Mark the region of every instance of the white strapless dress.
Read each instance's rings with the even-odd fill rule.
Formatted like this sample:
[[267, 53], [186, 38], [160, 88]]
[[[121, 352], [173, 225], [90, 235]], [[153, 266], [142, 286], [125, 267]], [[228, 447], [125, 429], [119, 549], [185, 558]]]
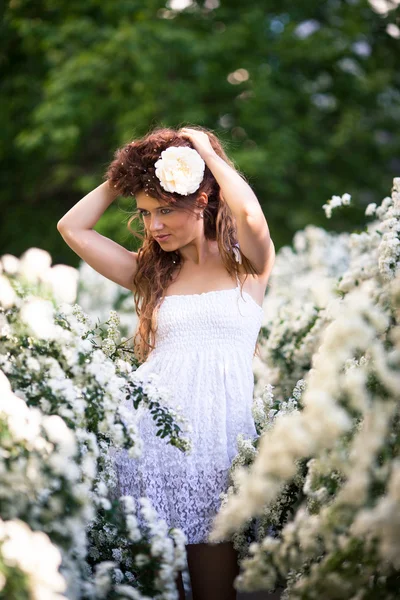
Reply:
[[256, 437], [257, 433], [251, 411], [254, 383], [252, 360], [262, 321], [263, 309], [246, 291], [241, 294], [239, 281], [236, 288], [195, 294], [166, 296], [159, 309], [157, 334], [155, 348], [138, 370], [144, 380], [149, 373], [156, 373], [160, 383], [171, 391], [174, 407], [181, 405], [183, 414], [191, 424], [192, 452], [188, 455], [156, 436], [157, 427], [148, 411], [138, 424], [144, 442], [142, 456], [138, 459], [130, 458], [126, 450], [118, 451], [114, 457], [120, 495], [147, 496], [158, 513], [170, 527], [179, 527], [186, 533], [188, 543], [207, 542], [213, 519], [221, 504], [220, 494], [228, 488], [228, 470], [237, 451], [237, 437], [240, 432], [247, 437]]

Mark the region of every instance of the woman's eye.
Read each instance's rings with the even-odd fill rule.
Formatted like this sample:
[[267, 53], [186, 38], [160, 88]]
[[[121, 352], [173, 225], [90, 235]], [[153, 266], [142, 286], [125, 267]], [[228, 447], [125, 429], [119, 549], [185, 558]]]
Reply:
[[[162, 214], [168, 214], [173, 211], [170, 209], [161, 209]], [[149, 212], [141, 210], [143, 211], [139, 211], [139, 214], [144, 217], [147, 217]], [[166, 213], [162, 211], [167, 211]]]

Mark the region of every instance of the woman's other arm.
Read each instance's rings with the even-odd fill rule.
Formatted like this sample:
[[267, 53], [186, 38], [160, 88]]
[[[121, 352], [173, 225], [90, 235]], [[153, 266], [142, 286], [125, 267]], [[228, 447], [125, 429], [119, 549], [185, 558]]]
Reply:
[[137, 253], [129, 251], [122, 246], [92, 229], [105, 211], [117, 196], [113, 188], [111, 188], [108, 181], [106, 181], [87, 194], [66, 213], [57, 223], [57, 228], [64, 240], [76, 254], [100, 274], [129, 290], [133, 291], [133, 279], [137, 266]]

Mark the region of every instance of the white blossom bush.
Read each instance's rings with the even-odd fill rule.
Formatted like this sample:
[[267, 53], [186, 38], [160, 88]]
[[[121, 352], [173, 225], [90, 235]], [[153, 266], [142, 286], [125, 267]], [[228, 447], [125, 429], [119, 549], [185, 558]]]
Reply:
[[[92, 564], [95, 570], [101, 568], [99, 559], [106, 555], [109, 549], [108, 540], [113, 521], [118, 523], [118, 535], [114, 536], [113, 559], [124, 548], [129, 569], [128, 576], [134, 574], [135, 589], [159, 589], [158, 599], [175, 598], [173, 593], [177, 571], [182, 568], [185, 538], [180, 530], [166, 531], [165, 524], [155, 518], [155, 514], [142, 498], [147, 511], [142, 517], [150, 523], [144, 530], [132, 512], [126, 520], [131, 537], [126, 540], [122, 538], [124, 521], [119, 514], [120, 498], [111, 502], [106, 499], [107, 493], [103, 468], [103, 476], [94, 487], [96, 471], [92, 465], [90, 477], [83, 478], [87, 470], [77, 463], [78, 441], [61, 417], [44, 415], [37, 407], [29, 407], [24, 401], [13, 394], [7, 378], [0, 371], [0, 443], [2, 458], [0, 462], [0, 502], [2, 518], [22, 520], [36, 530], [45, 531], [63, 553], [62, 571], [69, 583], [67, 598], [103, 598], [102, 589], [93, 575]], [[142, 582], [139, 566], [130, 564], [136, 553], [148, 556], [154, 575], [150, 578], [148, 569]], [[119, 568], [120, 575], [114, 582], [119, 585], [124, 578], [127, 586], [132, 585], [132, 579], [126, 577]], [[111, 598], [124, 598], [126, 594], [116, 586]], [[7, 573], [11, 580], [5, 587], [15, 589], [15, 573]], [[10, 591], [6, 598], [18, 597], [17, 592], [13, 597]], [[132, 531], [134, 519], [136, 524], [134, 537]], [[91, 488], [100, 495], [97, 500]], [[110, 467], [110, 457], [105, 453], [107, 460]], [[4, 585], [8, 580], [3, 572]], [[81, 581], [77, 576], [81, 569]]]
[[[136, 598], [177, 599], [175, 580], [178, 570], [184, 570], [187, 566], [185, 545], [187, 538], [179, 528], [169, 528], [164, 520], [160, 519], [147, 498], [140, 498], [138, 507], [132, 496], [122, 496], [118, 504], [110, 508], [99, 511], [95, 520], [92, 524], [89, 533], [90, 544], [89, 559], [94, 568], [94, 582], [98, 597], [121, 597]], [[88, 597], [93, 593], [90, 585]], [[145, 525], [140, 526], [144, 521]]]
[[29, 598], [33, 600], [60, 600], [65, 599], [66, 581], [59, 572], [59, 568], [61, 561], [61, 554], [58, 548], [52, 543], [47, 535], [40, 531], [34, 531], [21, 519], [5, 520], [0, 519], [0, 597], [10, 600], [14, 598]]
[[289, 396], [296, 384], [310, 368], [312, 357], [320, 342], [320, 336], [329, 320], [327, 307], [332, 300], [338, 296], [337, 283], [339, 279], [348, 268], [350, 260], [350, 235], [346, 233], [338, 234], [328, 232], [321, 228], [310, 225], [303, 230], [296, 233], [293, 240], [293, 247], [285, 246], [277, 254], [266, 297], [263, 304], [264, 312], [264, 320], [261, 331], [260, 357], [254, 358], [255, 394], [259, 396], [266, 385], [273, 385], [280, 397]]
[[[253, 439], [247, 439], [240, 434], [237, 440], [238, 453], [233, 460], [230, 469], [229, 486], [227, 492], [221, 494], [221, 508], [226, 505], [230, 497], [238, 493], [240, 486], [240, 477], [241, 467], [249, 467], [257, 456], [258, 448], [262, 434], [273, 428], [275, 420], [286, 414], [299, 410], [301, 406], [301, 398], [305, 385], [304, 381], [300, 380], [293, 391], [292, 397], [286, 401], [280, 401], [275, 399], [272, 391], [274, 387], [270, 384], [266, 385], [261, 396], [254, 397], [252, 411], [257, 432], [257, 436]], [[263, 538], [268, 533], [276, 535], [294, 512], [304, 496], [302, 492], [306, 470], [306, 461], [300, 459], [297, 463], [296, 473], [290, 481], [283, 485], [273, 504], [265, 506], [263, 512], [256, 518], [250, 518], [231, 534], [231, 539], [241, 561], [248, 556], [249, 548], [254, 541]], [[239, 473], [239, 479], [235, 476]]]
[[[259, 437], [254, 440], [240, 440], [239, 451], [231, 470], [232, 485], [215, 520], [210, 542], [232, 537], [242, 554], [241, 569], [234, 586], [245, 591], [272, 590], [284, 584], [283, 599], [395, 600], [400, 588], [400, 294], [400, 177], [393, 181], [392, 195], [383, 199], [381, 206], [369, 205], [365, 214], [375, 218], [362, 232], [332, 237], [331, 252], [339, 258], [336, 270], [330, 255], [326, 269], [321, 270], [319, 283], [317, 274], [308, 274], [314, 267], [312, 258], [307, 259], [307, 241], [311, 230], [295, 235], [301, 241], [301, 252], [284, 250], [289, 262], [278, 255], [276, 275], [272, 274], [271, 293], [264, 304], [272, 306], [264, 332], [274, 337], [263, 341], [262, 355], [266, 368], [258, 367], [260, 374], [253, 412]], [[299, 309], [299, 297], [306, 302], [301, 319]], [[318, 245], [310, 248], [314, 257], [318, 254]], [[325, 256], [323, 244], [318, 260]]]
[[31, 528], [47, 534], [63, 554], [64, 564], [67, 571], [66, 578], [74, 574], [69, 568], [78, 569], [79, 562], [86, 556], [86, 538], [84, 531], [86, 523], [95, 517], [95, 508], [90, 497], [90, 491], [93, 484], [94, 474], [84, 469], [87, 463], [80, 464], [77, 438], [59, 415], [46, 415], [38, 408], [29, 406], [12, 392], [10, 382], [0, 370], [0, 498], [1, 518], [8, 520], [22, 520]]
[[22, 291], [31, 292], [33, 296], [43, 299], [53, 299], [58, 303], [78, 304], [86, 314], [90, 314], [92, 321], [105, 322], [111, 311], [118, 311], [119, 329], [123, 335], [127, 337], [135, 330], [138, 321], [132, 295], [130, 291], [101, 275], [83, 260], [79, 262], [79, 268], [61, 264], [52, 265], [52, 257], [47, 251], [34, 247], [25, 251], [19, 258], [11, 254], [2, 255], [0, 261], [0, 296], [5, 304], [15, 301], [17, 297], [10, 282], [17, 284]]
[[138, 319], [136, 312], [132, 293], [128, 290], [101, 275], [85, 262], [81, 261], [77, 270], [78, 283], [77, 288], [77, 294], [75, 302], [94, 320], [105, 321], [111, 311], [117, 311], [119, 320], [119, 329], [123, 335], [127, 337], [136, 330]]
[[[1, 256], [0, 265], [0, 295], [2, 299], [2, 305], [10, 305], [18, 299], [9, 281], [17, 281], [22, 288], [31, 290], [35, 296], [42, 298], [52, 298], [59, 303], [65, 302], [73, 304], [76, 300], [78, 287], [79, 273], [75, 268], [67, 265], [52, 265], [51, 255], [45, 250], [33, 247], [28, 249], [18, 258], [11, 254], [5, 254]], [[6, 296], [9, 296], [9, 302], [6, 301]]]
[[[108, 535], [121, 503], [111, 452], [125, 447], [133, 459], [141, 455], [142, 447], [138, 426], [140, 416], [146, 409], [151, 411], [157, 433], [180, 451], [190, 451], [190, 440], [182, 436], [190, 429], [188, 424], [171, 406], [168, 391], [157, 385], [157, 378], [143, 382], [136, 372], [137, 364], [128, 345], [118, 330], [118, 316], [113, 310], [104, 326], [94, 324], [78, 305], [57, 304], [51, 296], [45, 299], [33, 294], [40, 292], [39, 287], [3, 270], [0, 288], [0, 372], [1, 442], [0, 465], [0, 517], [4, 519], [20, 519], [33, 529], [46, 533], [62, 554], [61, 572], [67, 583], [66, 598], [146, 598], [146, 590], [161, 600], [176, 598], [175, 579], [182, 562], [183, 534], [178, 530], [167, 531], [162, 523], [153, 518], [153, 529], [160, 529], [158, 534], [141, 524], [150, 517], [137, 512], [141, 540], [114, 540], [113, 553], [118, 556], [119, 546], [134, 559], [136, 553], [147, 555], [152, 566], [152, 575], [145, 577], [138, 565], [120, 564], [107, 585], [106, 597], [99, 575], [107, 561]], [[22, 434], [32, 436], [27, 439], [21, 438]]]

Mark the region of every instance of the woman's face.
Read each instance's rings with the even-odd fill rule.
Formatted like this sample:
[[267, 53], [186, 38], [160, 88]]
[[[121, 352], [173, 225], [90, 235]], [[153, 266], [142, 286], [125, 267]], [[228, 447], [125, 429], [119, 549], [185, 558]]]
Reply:
[[[137, 211], [142, 215], [142, 219], [147, 233], [155, 239], [165, 251], [174, 251], [186, 245], [203, 233], [203, 219], [198, 219], [197, 216], [201, 209], [195, 207], [194, 214], [185, 210], [167, 204], [149, 196], [143, 192], [139, 192], [134, 196], [136, 197]], [[158, 236], [168, 235], [167, 237], [158, 239]]]

